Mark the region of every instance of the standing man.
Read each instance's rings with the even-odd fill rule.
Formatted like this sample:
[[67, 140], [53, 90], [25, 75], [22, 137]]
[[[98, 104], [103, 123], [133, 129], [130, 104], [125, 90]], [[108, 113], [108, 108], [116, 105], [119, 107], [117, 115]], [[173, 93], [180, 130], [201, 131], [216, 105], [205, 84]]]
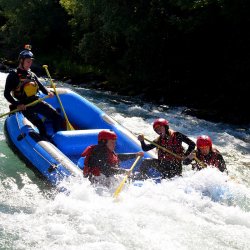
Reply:
[[[153, 124], [153, 128], [155, 132], [160, 136], [154, 140], [154, 143], [170, 151], [176, 155], [181, 157], [177, 157], [167, 152], [160, 148], [158, 150], [158, 159], [145, 159], [142, 163], [140, 169], [141, 174], [143, 178], [147, 178], [149, 168], [154, 168], [161, 173], [162, 178], [171, 178], [175, 176], [181, 176], [182, 172], [182, 160], [186, 158], [195, 148], [195, 143], [182, 133], [173, 130], [169, 128], [169, 122], [162, 118], [155, 120]], [[146, 144], [144, 140], [144, 135], [140, 134], [137, 139], [141, 142], [141, 146], [144, 151], [148, 151], [153, 149], [157, 146], [153, 144]], [[182, 143], [188, 144], [188, 148], [185, 152]]]
[[41, 135], [47, 137], [47, 134], [44, 125], [42, 121], [37, 114], [39, 114], [53, 121], [53, 127], [55, 132], [61, 129], [63, 119], [57, 111], [50, 105], [46, 102], [42, 101], [33, 106], [28, 107], [24, 106], [40, 98], [37, 95], [39, 90], [43, 92], [46, 95], [53, 97], [54, 93], [49, 91], [38, 79], [35, 73], [32, 72], [30, 68], [33, 62], [34, 57], [30, 45], [25, 45], [25, 49], [20, 52], [18, 59], [19, 64], [16, 70], [11, 71], [7, 77], [6, 82], [4, 93], [4, 97], [16, 108], [20, 111], [22, 111], [23, 115], [33, 123], [38, 128]]

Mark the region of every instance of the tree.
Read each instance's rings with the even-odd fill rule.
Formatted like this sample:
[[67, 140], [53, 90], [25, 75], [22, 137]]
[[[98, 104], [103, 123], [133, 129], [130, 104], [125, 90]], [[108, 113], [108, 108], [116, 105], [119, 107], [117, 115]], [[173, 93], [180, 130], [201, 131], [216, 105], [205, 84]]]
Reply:
[[3, 39], [6, 46], [13, 48], [13, 54], [18, 53], [25, 43], [32, 44], [35, 52], [38, 51], [41, 53], [46, 52], [51, 52], [61, 50], [66, 48], [70, 48], [71, 43], [70, 36], [70, 31], [67, 22], [67, 15], [59, 3], [59, 1], [47, 0], [39, 1], [41, 0], [25, 0], [21, 1], [17, 0], [0, 0], [0, 6], [3, 11], [4, 16], [6, 20], [5, 24], [1, 26], [2, 39]]

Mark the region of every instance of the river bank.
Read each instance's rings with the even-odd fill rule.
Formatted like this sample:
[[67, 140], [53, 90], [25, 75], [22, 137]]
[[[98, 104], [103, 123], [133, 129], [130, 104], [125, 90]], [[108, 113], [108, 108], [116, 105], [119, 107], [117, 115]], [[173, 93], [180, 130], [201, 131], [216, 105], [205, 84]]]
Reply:
[[133, 96], [138, 98], [142, 101], [148, 102], [152, 102], [153, 104], [173, 106], [184, 106], [187, 108], [183, 109], [183, 114], [194, 116], [200, 119], [215, 122], [222, 122], [230, 124], [244, 127], [248, 127], [250, 121], [250, 117], [249, 112], [246, 105], [241, 104], [239, 105], [234, 105], [235, 102], [237, 102], [237, 96], [233, 97], [234, 99], [234, 104], [229, 94], [216, 99], [211, 98], [210, 102], [205, 103], [205, 106], [203, 100], [196, 98], [196, 96], [189, 93], [187, 97], [185, 98], [181, 96], [167, 96], [161, 93], [159, 89], [156, 90], [147, 88], [143, 89], [139, 92], [134, 90], [133, 85], [128, 84], [127, 87], [123, 87], [121, 90], [106, 81], [101, 81], [92, 77], [93, 78], [89, 81], [82, 82], [80, 81], [75, 82], [70, 79], [66, 79], [69, 84], [86, 88], [102, 90], [106, 91], [110, 91], [119, 94], [117, 95]]
[[[98, 75], [92, 72], [89, 72], [77, 78], [72, 77], [56, 76], [56, 80], [62, 81], [68, 83], [68, 84], [87, 88], [113, 92], [119, 95], [131, 96], [139, 98], [141, 101], [150, 102], [158, 105], [179, 106], [186, 106], [182, 113], [213, 122], [222, 122], [243, 127], [243, 128], [248, 126], [250, 122], [250, 113], [247, 107], [246, 97], [247, 93], [242, 93], [242, 95], [235, 93], [231, 93], [226, 90], [224, 94], [215, 97], [210, 95], [200, 97], [192, 88], [177, 92], [174, 88], [168, 92], [163, 85], [163, 88], [151, 86], [143, 87], [139, 88], [129, 83], [125, 86], [120, 87], [115, 84], [110, 83], [104, 75]], [[2, 61], [0, 64], [0, 71], [7, 73], [11, 68], [15, 67], [15, 64], [11, 62], [5, 63]], [[39, 76], [44, 74], [43, 69], [38, 65], [34, 64], [34, 72]]]

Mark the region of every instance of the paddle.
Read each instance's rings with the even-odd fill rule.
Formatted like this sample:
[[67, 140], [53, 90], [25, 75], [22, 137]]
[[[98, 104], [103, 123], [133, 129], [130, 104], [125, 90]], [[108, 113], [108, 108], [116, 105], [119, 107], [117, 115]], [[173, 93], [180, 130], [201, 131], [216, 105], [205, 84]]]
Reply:
[[47, 74], [47, 75], [49, 78], [51, 85], [52, 86], [57, 97], [59, 103], [63, 112], [66, 122], [67, 130], [74, 130], [73, 126], [70, 123], [67, 116], [62, 103], [56, 89], [54, 82], [53, 82], [48, 69], [48, 65], [43, 65], [43, 67], [45, 70]]
[[[42, 98], [41, 98], [30, 103], [24, 106], [26, 107], [26, 108], [37, 104], [38, 103], [49, 97], [50, 96], [46, 96]], [[19, 111], [21, 111], [23, 110], [15, 109], [7, 113], [0, 115], [0, 119], [1, 118], [7, 115], [12, 114]]]
[[113, 197], [116, 198], [117, 198], [123, 187], [128, 178], [133, 170], [137, 163], [141, 158], [143, 156], [138, 156], [133, 164], [124, 178], [114, 193]]
[[206, 168], [207, 166], [207, 164], [199, 160], [196, 156], [195, 154], [193, 159], [198, 163], [198, 166], [199, 164], [202, 168]]
[[[180, 156], [181, 155], [176, 154], [173, 152], [167, 149], [166, 148], [159, 145], [153, 141], [150, 140], [144, 137], [144, 141], [145, 140], [159, 148], [168, 153], [176, 157], [177, 159], [184, 160], [184, 157]], [[203, 168], [208, 166], [203, 162], [199, 160], [195, 155], [194, 157], [195, 161]]]
[[168, 153], [174, 156], [178, 159], [183, 160], [183, 157], [179, 156], [181, 155], [176, 154], [173, 152], [169, 150], [164, 147], [161, 146], [153, 141], [150, 140], [144, 137], [144, 141], [145, 140], [159, 148]]

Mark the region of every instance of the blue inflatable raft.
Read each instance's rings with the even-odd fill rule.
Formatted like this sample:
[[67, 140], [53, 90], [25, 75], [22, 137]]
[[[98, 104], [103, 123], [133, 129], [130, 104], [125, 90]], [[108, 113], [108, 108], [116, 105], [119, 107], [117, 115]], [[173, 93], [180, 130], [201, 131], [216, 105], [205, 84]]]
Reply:
[[[5, 133], [9, 146], [31, 167], [36, 170], [52, 184], [55, 186], [67, 177], [74, 175], [82, 176], [83, 159], [79, 158], [81, 154], [86, 147], [90, 145], [97, 144], [97, 137], [99, 132], [104, 129], [112, 130], [117, 134], [118, 138], [116, 148], [116, 153], [132, 153], [141, 151], [140, 143], [134, 135], [115, 121], [103, 111], [80, 95], [70, 89], [64, 88], [58, 88], [57, 91], [59, 95], [68, 119], [76, 130], [61, 131], [54, 133], [52, 127], [51, 121], [44, 120], [45, 126], [51, 137], [50, 141], [46, 140], [40, 136], [38, 129], [28, 120], [25, 118], [21, 112], [17, 112], [7, 117], [5, 121]], [[53, 98], [48, 98], [45, 100], [58, 110], [62, 109], [55, 95]], [[123, 162], [121, 167], [129, 168], [133, 161]], [[145, 157], [155, 157], [151, 154], [146, 152]], [[40, 98], [45, 97], [41, 93]]]

